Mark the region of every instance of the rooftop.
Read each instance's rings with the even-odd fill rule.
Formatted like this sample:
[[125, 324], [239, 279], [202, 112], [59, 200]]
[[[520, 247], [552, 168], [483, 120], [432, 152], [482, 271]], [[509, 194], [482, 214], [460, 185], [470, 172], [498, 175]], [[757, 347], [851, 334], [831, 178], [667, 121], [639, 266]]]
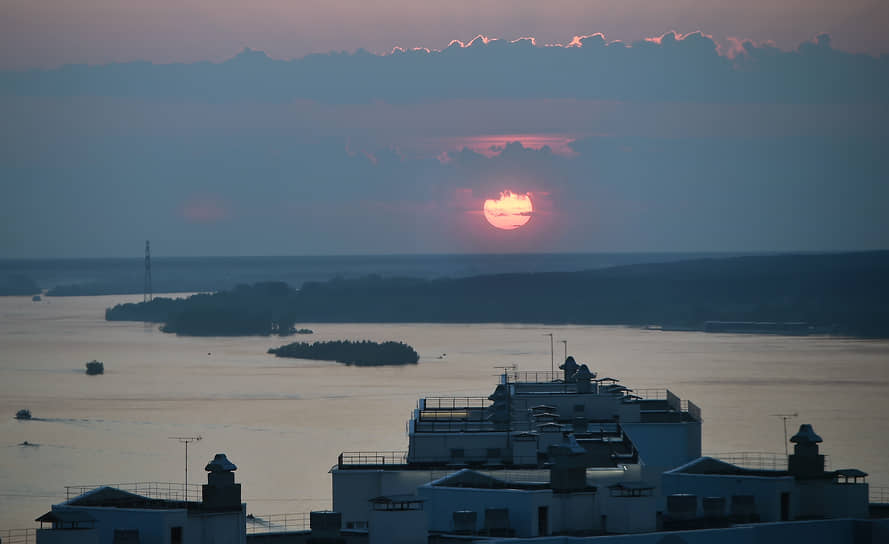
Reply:
[[199, 505], [202, 498], [202, 485], [167, 482], [131, 482], [125, 483], [82, 485], [65, 486], [66, 499], [64, 504], [75, 506], [97, 506], [131, 508], [149, 508], [154, 509], [185, 508], [186, 506]]

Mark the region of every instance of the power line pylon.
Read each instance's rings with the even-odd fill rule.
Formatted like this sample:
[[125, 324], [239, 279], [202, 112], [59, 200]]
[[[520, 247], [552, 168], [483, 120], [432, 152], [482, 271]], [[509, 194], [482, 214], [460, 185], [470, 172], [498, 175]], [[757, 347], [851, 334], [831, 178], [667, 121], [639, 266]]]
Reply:
[[143, 303], [153, 300], [151, 272], [150, 251], [150, 245], [148, 240], [146, 240], [145, 247], [145, 264], [144, 287]]

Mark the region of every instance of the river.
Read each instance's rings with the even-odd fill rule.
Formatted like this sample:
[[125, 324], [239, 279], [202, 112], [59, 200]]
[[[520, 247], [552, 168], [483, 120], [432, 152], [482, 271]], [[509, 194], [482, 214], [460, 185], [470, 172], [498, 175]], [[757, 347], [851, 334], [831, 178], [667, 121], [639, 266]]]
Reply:
[[[407, 449], [406, 422], [420, 395], [488, 395], [497, 381], [497, 367], [514, 364], [521, 370], [550, 369], [549, 331], [555, 335], [557, 365], [566, 339], [569, 353], [601, 375], [614, 376], [630, 388], [667, 388], [702, 407], [704, 452], [784, 452], [783, 421], [772, 414], [799, 413], [787, 425], [791, 435], [802, 422], [813, 424], [833, 469], [853, 467], [868, 471], [871, 485], [889, 484], [889, 342], [825, 337], [791, 337], [650, 331], [621, 327], [571, 326], [390, 324], [299, 324], [315, 330], [312, 340], [348, 339], [403, 340], [422, 355], [417, 366], [361, 368], [326, 362], [279, 359], [265, 353], [268, 348], [287, 342], [277, 338], [184, 338], [161, 333], [156, 325], [103, 321], [104, 309], [116, 303], [141, 300], [141, 296], [63, 297], [34, 302], [27, 297], [0, 297], [0, 529], [33, 526], [34, 519], [65, 498], [65, 485], [150, 481], [182, 482], [185, 470], [184, 445], [169, 437], [202, 436], [188, 450], [188, 479], [195, 484], [205, 481], [204, 465], [219, 451], [236, 463], [248, 511], [258, 515], [330, 508], [330, 470], [340, 451]], [[93, 358], [105, 362], [105, 375], [85, 376], [84, 364]], [[18, 409], [29, 408], [36, 419], [22, 422], [13, 418]], [[23, 440], [40, 446], [20, 446]]]

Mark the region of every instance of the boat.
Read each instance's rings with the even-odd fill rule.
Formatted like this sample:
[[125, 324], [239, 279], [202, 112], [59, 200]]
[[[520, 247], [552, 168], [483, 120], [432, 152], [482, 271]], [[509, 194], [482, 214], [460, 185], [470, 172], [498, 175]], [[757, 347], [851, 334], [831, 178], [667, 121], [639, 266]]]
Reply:
[[20, 409], [17, 413], [16, 412], [15, 419], [22, 420], [28, 420], [32, 419], [32, 416], [30, 410], [26, 409]]
[[86, 363], [86, 375], [100, 375], [104, 373], [104, 366], [102, 362], [95, 360]]

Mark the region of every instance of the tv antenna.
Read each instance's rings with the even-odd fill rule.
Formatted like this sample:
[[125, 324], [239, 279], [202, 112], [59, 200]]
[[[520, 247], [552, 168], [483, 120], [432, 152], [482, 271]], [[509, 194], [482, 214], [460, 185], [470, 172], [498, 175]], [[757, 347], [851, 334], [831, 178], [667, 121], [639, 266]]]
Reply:
[[788, 448], [787, 427], [787, 423], [789, 419], [793, 418], [798, 417], [798, 413], [794, 412], [789, 414], [770, 414], [774, 417], [778, 417], [782, 418], [783, 422], [784, 432], [784, 443], [785, 455], [788, 455]]
[[198, 435], [199, 436], [179, 437], [168, 437], [169, 439], [177, 441], [185, 445], [185, 475], [184, 496], [186, 503], [188, 499], [188, 487], [187, 489], [188, 482], [188, 446], [190, 443], [202, 440], [202, 436]]

